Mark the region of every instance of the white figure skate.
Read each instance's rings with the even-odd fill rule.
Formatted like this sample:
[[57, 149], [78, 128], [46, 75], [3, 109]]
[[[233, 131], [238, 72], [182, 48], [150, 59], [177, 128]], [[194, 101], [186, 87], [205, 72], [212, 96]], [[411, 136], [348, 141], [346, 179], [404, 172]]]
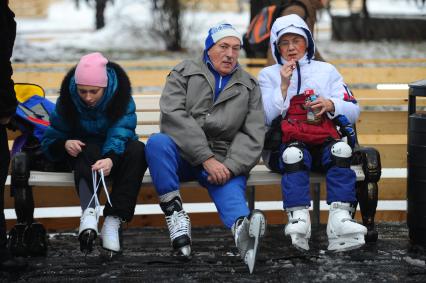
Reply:
[[338, 252], [350, 250], [358, 248], [365, 244], [364, 236], [367, 232], [367, 228], [355, 222], [351, 217], [350, 213], [353, 209], [349, 203], [333, 202], [330, 207], [327, 229], [327, 234], [329, 242], [328, 249], [329, 250]]
[[259, 210], [253, 210], [249, 217], [245, 217], [238, 220], [236, 222], [232, 227], [232, 232], [234, 236], [236, 247], [238, 248], [241, 257], [247, 265], [249, 269], [250, 274], [253, 273], [256, 261], [257, 253], [260, 241], [260, 239], [264, 236], [266, 228], [266, 219], [263, 213]]
[[115, 216], [106, 216], [101, 232], [102, 243], [102, 247], [108, 252], [111, 258], [115, 254], [120, 252], [121, 250], [120, 244], [121, 240], [121, 226], [122, 222], [120, 218]]
[[288, 219], [288, 223], [285, 227], [285, 236], [291, 235], [292, 243], [298, 250], [305, 251], [309, 250], [309, 246], [308, 242], [311, 235], [311, 225], [309, 212], [308, 208], [302, 207], [294, 207], [296, 208], [291, 208], [287, 210]]
[[98, 214], [94, 208], [88, 208], [84, 210], [80, 219], [79, 234], [78, 238], [80, 242], [80, 250], [85, 253], [89, 253], [93, 250], [93, 246], [94, 242], [97, 237], [98, 233]]

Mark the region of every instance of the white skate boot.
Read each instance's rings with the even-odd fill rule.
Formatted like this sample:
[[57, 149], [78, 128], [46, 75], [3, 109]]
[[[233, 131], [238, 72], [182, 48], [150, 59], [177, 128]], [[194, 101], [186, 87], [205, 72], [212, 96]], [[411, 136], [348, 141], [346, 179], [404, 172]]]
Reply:
[[285, 236], [291, 235], [292, 243], [298, 250], [305, 251], [309, 250], [308, 242], [311, 235], [311, 225], [309, 212], [308, 208], [302, 207], [295, 207], [293, 208], [287, 209], [288, 223], [285, 227]]
[[80, 242], [80, 250], [85, 253], [90, 253], [93, 249], [93, 244], [98, 234], [98, 216], [96, 210], [93, 208], [88, 208], [84, 210], [82, 215], [80, 219], [79, 234], [78, 238]]
[[238, 248], [241, 257], [248, 266], [249, 267], [250, 275], [253, 271], [255, 266], [257, 253], [260, 241], [260, 239], [264, 236], [266, 228], [266, 218], [260, 210], [253, 210], [249, 217], [239, 218], [234, 224], [231, 229], [234, 236], [236, 247]]
[[181, 199], [179, 197], [175, 197], [170, 201], [166, 203], [160, 203], [160, 206], [165, 214], [166, 223], [168, 227], [173, 248], [181, 253], [184, 257], [190, 257], [191, 253], [191, 224], [190, 219], [187, 213], [183, 210], [182, 205]]
[[121, 231], [121, 224], [122, 222], [120, 218], [116, 216], [106, 216], [101, 232], [102, 243], [102, 247], [106, 250], [109, 257], [113, 257], [113, 255], [120, 252], [121, 248], [120, 249]]
[[367, 228], [355, 222], [351, 217], [350, 212], [354, 210], [349, 203], [337, 202], [332, 202], [330, 208], [327, 229], [327, 234], [329, 242], [328, 250], [339, 252], [340, 251], [345, 251], [355, 249], [360, 247], [365, 244], [364, 236], [367, 232]]

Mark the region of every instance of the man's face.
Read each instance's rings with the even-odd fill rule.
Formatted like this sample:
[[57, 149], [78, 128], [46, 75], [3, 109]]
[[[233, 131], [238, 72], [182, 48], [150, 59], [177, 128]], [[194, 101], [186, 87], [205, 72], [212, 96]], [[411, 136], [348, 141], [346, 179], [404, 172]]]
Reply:
[[231, 36], [223, 38], [216, 43], [208, 50], [208, 54], [211, 61], [216, 71], [222, 76], [229, 75], [235, 67], [237, 63], [241, 47], [241, 41], [236, 37]]

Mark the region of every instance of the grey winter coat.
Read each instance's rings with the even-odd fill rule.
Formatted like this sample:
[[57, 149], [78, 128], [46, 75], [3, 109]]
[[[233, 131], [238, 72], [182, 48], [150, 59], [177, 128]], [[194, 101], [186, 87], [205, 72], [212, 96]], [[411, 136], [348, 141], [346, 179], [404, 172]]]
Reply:
[[213, 100], [215, 83], [213, 75], [201, 58], [197, 60], [186, 60], [174, 67], [168, 76], [167, 81], [160, 100], [161, 117], [160, 126], [161, 132], [171, 136], [180, 149], [181, 156], [193, 166], [197, 166], [209, 158], [214, 156], [217, 160], [223, 163], [235, 176], [249, 173], [252, 168], [258, 161], [263, 147], [265, 130], [264, 125], [264, 114], [259, 87], [256, 80], [240, 67], [235, 71], [216, 101]]

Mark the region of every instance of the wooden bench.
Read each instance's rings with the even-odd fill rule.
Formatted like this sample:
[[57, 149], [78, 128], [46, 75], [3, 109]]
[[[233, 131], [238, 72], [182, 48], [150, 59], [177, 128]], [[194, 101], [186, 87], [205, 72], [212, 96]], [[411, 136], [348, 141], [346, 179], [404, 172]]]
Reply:
[[[383, 83], [405, 83], [409, 82], [406, 76], [401, 79], [401, 72], [393, 72], [394, 67], [402, 64], [400, 60], [345, 60], [333, 62], [340, 68], [351, 68], [348, 74], [349, 80], [363, 110], [357, 125], [360, 144], [377, 148], [381, 152], [383, 169], [380, 183], [379, 198], [385, 200], [379, 203], [379, 209], [384, 208], [381, 219], [388, 220], [405, 220], [404, 205], [406, 182], [406, 142], [407, 116], [406, 112], [407, 98], [407, 90], [379, 90], [371, 87], [372, 84]], [[137, 105], [138, 123], [137, 132], [144, 142], [151, 133], [158, 132], [158, 124], [159, 116], [158, 101], [165, 75], [178, 61], [151, 61], [133, 62], [121, 62], [130, 74], [135, 93], [134, 97]], [[264, 166], [258, 164], [253, 171], [248, 181], [248, 197], [250, 205], [267, 210], [281, 210], [280, 190], [270, 188], [280, 184], [280, 175], [268, 172]], [[50, 91], [49, 99], [56, 101], [56, 93], [63, 75], [72, 64], [66, 63], [57, 64], [15, 64], [15, 81], [27, 80], [49, 86], [56, 91]], [[54, 177], [45, 173], [32, 172], [30, 184], [43, 188], [53, 188], [74, 186], [69, 175], [63, 176], [55, 174], [64, 181], [57, 183], [53, 182]], [[320, 188], [324, 183], [324, 177], [318, 174], [312, 174], [311, 179], [313, 195], [314, 222], [319, 222], [319, 209], [326, 210], [327, 206], [319, 198], [324, 199], [324, 190], [320, 193]], [[198, 203], [191, 205], [191, 201], [206, 201], [206, 196], [190, 198], [188, 205], [184, 196], [185, 205], [189, 207], [189, 212], [202, 212], [209, 213], [216, 210], [212, 204]], [[404, 71], [410, 73], [415, 77], [426, 76], [425, 68], [419, 70], [419, 66], [426, 64], [426, 60], [413, 60], [407, 59]], [[138, 206], [136, 214], [161, 214], [154, 196], [148, 195], [150, 203]], [[369, 84], [361, 84], [356, 75], [367, 70], [370, 75], [376, 73], [377, 81], [370, 80]], [[241, 63], [255, 67], [253, 73], [257, 72], [265, 60], [246, 60]], [[400, 205], [394, 210], [401, 211], [396, 218], [390, 218], [388, 211], [392, 209], [393, 204]], [[150, 178], [148, 174], [144, 179], [143, 187], [150, 187]], [[54, 200], [44, 201], [46, 206], [51, 207], [57, 205]], [[199, 186], [196, 182], [183, 183], [182, 186], [187, 187]], [[354, 169], [358, 174], [358, 180], [363, 179], [362, 172], [359, 167]], [[77, 206], [74, 212], [68, 215], [76, 218], [80, 212]], [[425, 101], [419, 101], [417, 105], [426, 106]], [[12, 207], [10, 199], [5, 204], [10, 208]], [[254, 187], [256, 187], [256, 202], [254, 202]], [[61, 203], [69, 206], [69, 201], [65, 200]], [[9, 213], [9, 218], [13, 218], [13, 213]], [[146, 81], [139, 78], [147, 76]], [[280, 216], [280, 223], [285, 219]], [[15, 136], [11, 133], [10, 140]]]
[[[252, 211], [256, 206], [255, 197], [255, 187], [261, 185], [277, 185], [281, 184], [281, 175], [270, 171], [263, 165], [257, 165], [251, 172], [247, 182], [247, 198], [249, 207]], [[40, 171], [31, 171], [29, 182], [29, 186], [58, 187], [74, 187], [74, 182], [73, 173], [42, 172]], [[310, 178], [310, 182], [314, 192], [312, 205], [313, 209], [313, 225], [316, 225], [320, 223], [320, 189], [321, 183], [325, 181], [325, 176], [318, 173], [311, 173]], [[358, 182], [364, 180], [365, 176], [361, 165], [351, 166], [356, 174]], [[147, 186], [152, 186], [152, 180], [148, 171], [143, 178], [142, 187]], [[199, 183], [195, 181], [189, 182], [182, 182], [181, 187], [200, 187]], [[10, 185], [10, 176], [8, 176], [7, 185]], [[387, 174], [388, 177], [391, 174]]]
[[[146, 141], [147, 137], [151, 134], [159, 131], [158, 125], [159, 119], [159, 95], [136, 95], [135, 99], [137, 106], [138, 121], [137, 132], [142, 141]], [[256, 205], [255, 198], [255, 190], [256, 186], [273, 185], [280, 185], [282, 175], [270, 172], [264, 165], [257, 165], [252, 171], [249, 177], [247, 185], [247, 194], [249, 206], [252, 210], [256, 206], [261, 209], [263, 204]], [[74, 187], [74, 182], [72, 173], [59, 173], [31, 171], [29, 185], [37, 187]], [[315, 225], [320, 223], [320, 185], [326, 181], [324, 175], [316, 173], [312, 173], [310, 179], [313, 192], [313, 204], [312, 202], [313, 213], [312, 222]], [[351, 166], [355, 172], [357, 177], [357, 181], [362, 181], [365, 177], [361, 165]], [[153, 185], [148, 171], [143, 180], [143, 187]], [[186, 182], [181, 184], [184, 187], [193, 187], [200, 185], [196, 182]], [[390, 169], [385, 169], [386, 173], [383, 177], [393, 177]], [[48, 96], [52, 101], [56, 100], [56, 96]], [[403, 170], [399, 170], [402, 175], [401, 178], [405, 178]], [[208, 212], [209, 210], [198, 210], [198, 212]], [[276, 202], [273, 209], [278, 209]], [[325, 202], [321, 205], [325, 208]], [[162, 213], [156, 209], [157, 213]], [[144, 214], [143, 208], [141, 213]], [[10, 182], [10, 177], [8, 183]]]

